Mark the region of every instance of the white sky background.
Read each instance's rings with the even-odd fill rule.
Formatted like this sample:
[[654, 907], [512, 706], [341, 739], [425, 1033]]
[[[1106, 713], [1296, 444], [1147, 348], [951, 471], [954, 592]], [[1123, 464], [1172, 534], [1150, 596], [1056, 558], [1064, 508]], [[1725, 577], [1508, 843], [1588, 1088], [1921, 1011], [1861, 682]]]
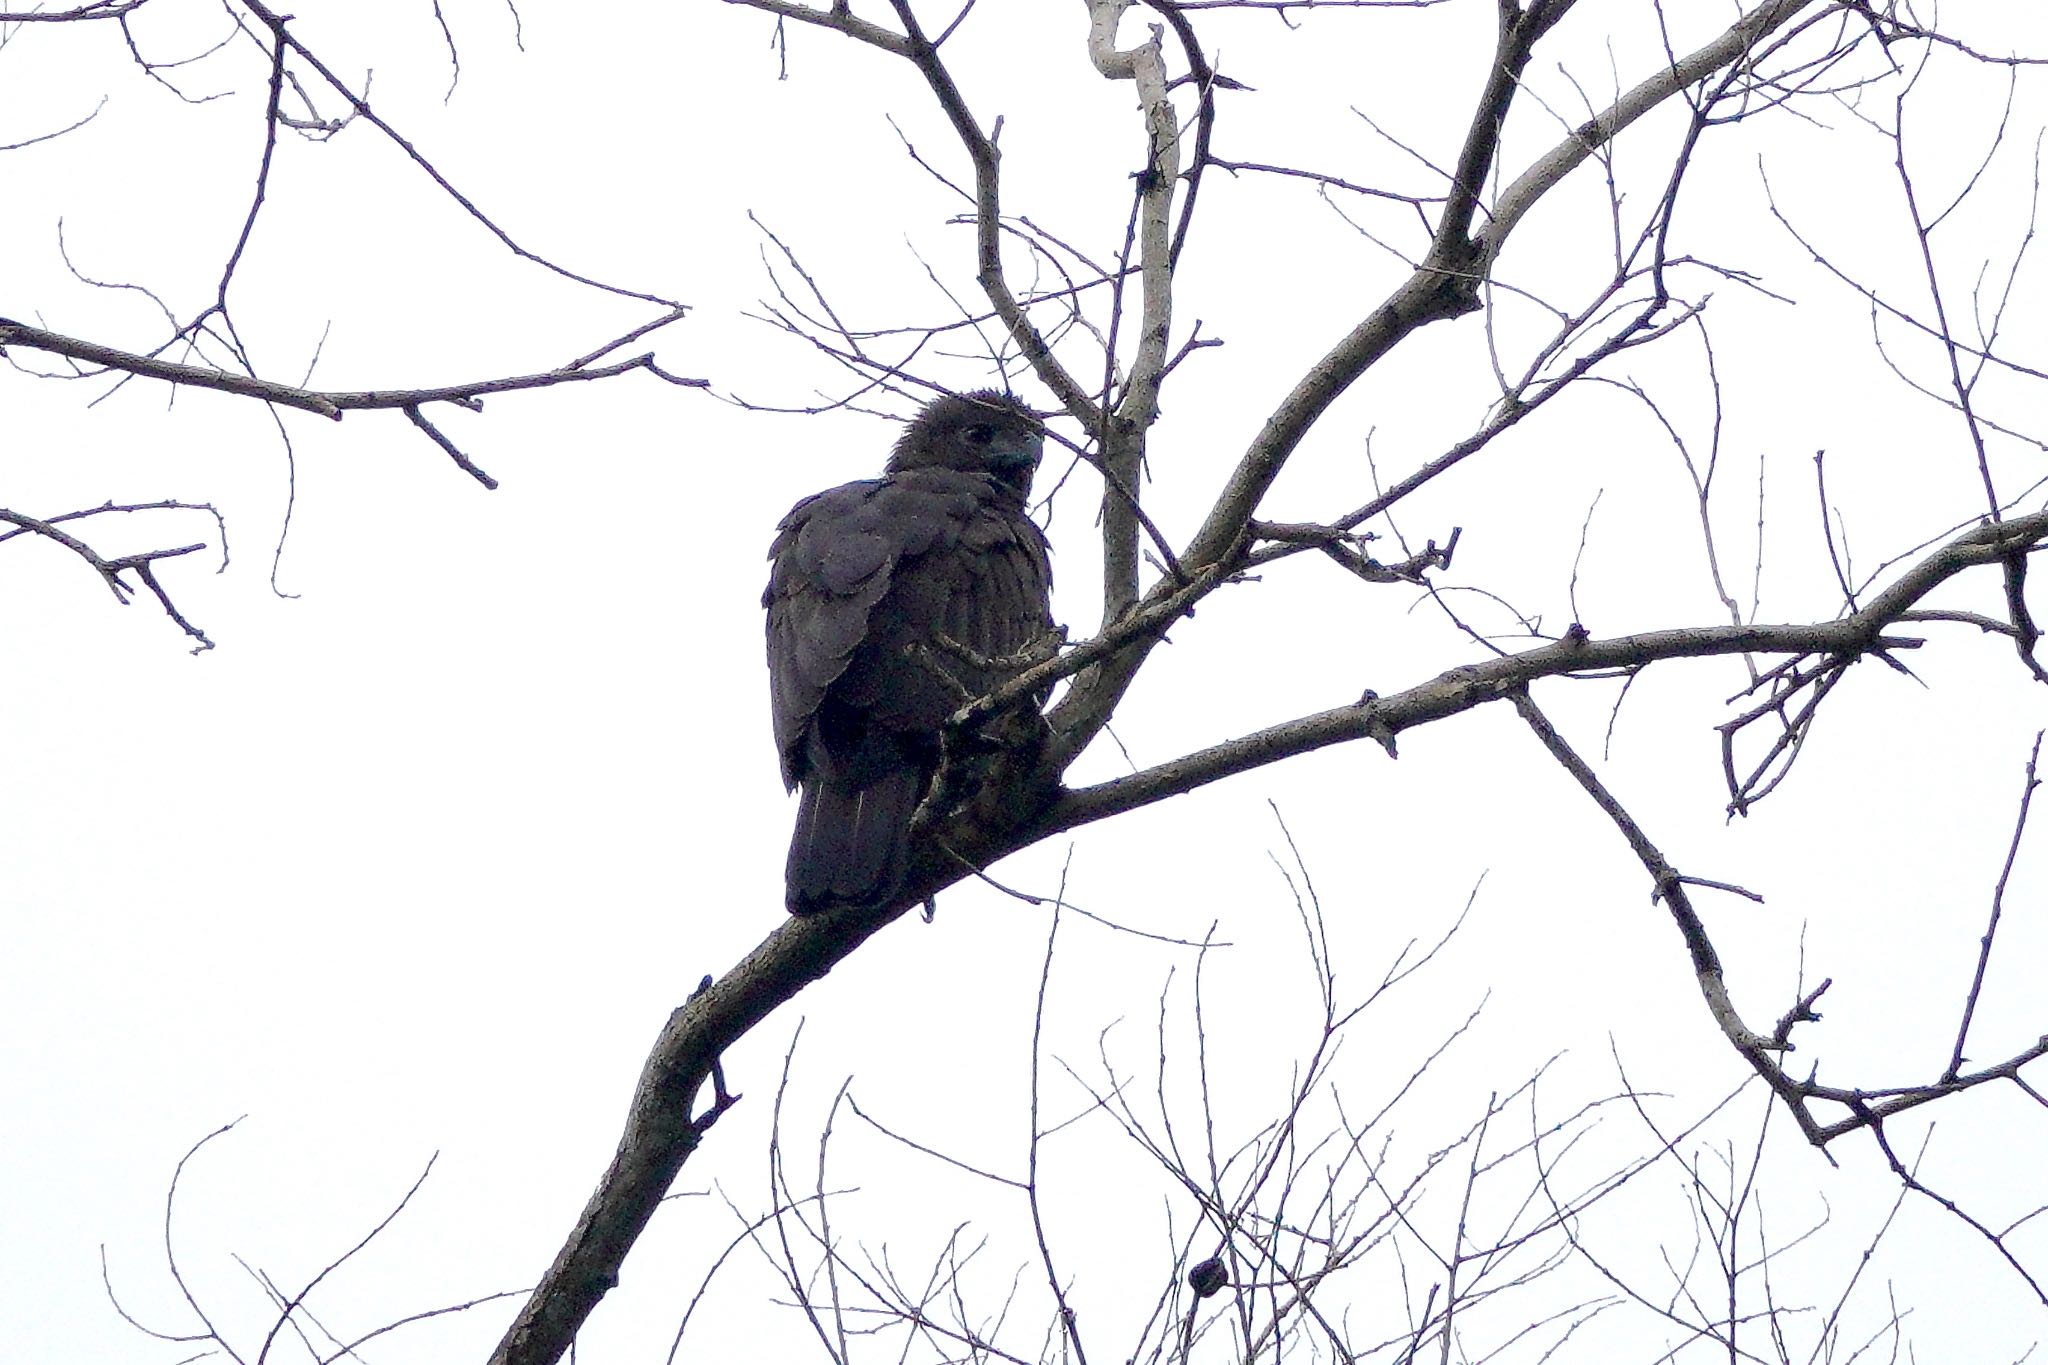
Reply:
[[[486, 492], [395, 414], [288, 414], [298, 499], [272, 592], [267, 578], [289, 483], [279, 436], [260, 406], [139, 383], [0, 381], [0, 505], [45, 515], [111, 499], [215, 501], [234, 559], [219, 577], [202, 555], [162, 574], [220, 648], [193, 659], [147, 602], [117, 610], [77, 562], [37, 543], [0, 545], [0, 630], [12, 649], [0, 679], [0, 1361], [179, 1358], [137, 1336], [105, 1305], [97, 1249], [134, 1312], [183, 1327], [160, 1247], [164, 1188], [190, 1144], [248, 1114], [193, 1164], [180, 1207], [181, 1265], [232, 1335], [263, 1307], [229, 1255], [302, 1282], [374, 1223], [434, 1152], [440, 1161], [413, 1209], [330, 1285], [324, 1317], [345, 1335], [423, 1308], [533, 1281], [556, 1250], [616, 1139], [647, 1044], [670, 1009], [775, 927], [791, 809], [767, 739], [758, 596], [768, 535], [802, 493], [874, 472], [895, 428], [869, 417], [754, 414], [638, 376], [495, 399], [443, 426], [504, 488]], [[1412, 938], [1434, 940], [1483, 881], [1462, 936], [1350, 1043], [1347, 1089], [1368, 1110], [1483, 997], [1475, 1029], [1396, 1120], [1398, 1151], [1426, 1152], [1552, 1055], [1551, 1118], [1616, 1087], [1610, 1043], [1675, 1126], [1709, 1107], [1745, 1070], [1713, 1031], [1668, 918], [1622, 843], [1502, 706], [1403, 736], [1399, 762], [1360, 744], [1261, 771], [1098, 827], [1004, 865], [998, 876], [1157, 933], [1198, 937], [1214, 921], [1210, 1021], [1221, 1125], [1245, 1135], [1269, 1116], [1309, 1035], [1278, 803], [1321, 893], [1344, 986], [1361, 993]], [[950, 175], [967, 173], [908, 68], [823, 33], [798, 32], [779, 82], [766, 16], [709, 5], [445, 6], [463, 56], [453, 100], [445, 48], [424, 6], [300, 3], [294, 26], [523, 244], [585, 273], [697, 307], [657, 338], [661, 363], [714, 393], [798, 407], [844, 382], [814, 354], [741, 315], [768, 289], [749, 209], [802, 255], [857, 326], [948, 314], [911, 248], [971, 297], [971, 241], [948, 194], [907, 160], [884, 114]], [[1739, 1005], [1765, 1025], [1791, 1000], [1803, 945], [1826, 1018], [1797, 1036], [1826, 1079], [1871, 1085], [1938, 1072], [2044, 707], [2007, 646], [1952, 627], [1911, 660], [1926, 688], [1876, 665], [1851, 673], [1791, 781], [1747, 822], [1724, 825], [1713, 727], [1734, 661], [1660, 666], [1624, 706], [1603, 772], [1683, 871], [1745, 884], [1766, 906], [1702, 893]], [[1832, 580], [1817, 552], [1811, 454], [1828, 470], [1860, 567], [1977, 510], [1960, 423], [1886, 374], [1861, 305], [1763, 211], [1759, 163], [1788, 215], [1845, 264], [1919, 304], [1888, 144], [1823, 105], [1711, 138], [1680, 214], [1680, 247], [1753, 272], [1795, 306], [1721, 284], [1713, 302], [1732, 577], [1747, 590], [1762, 458], [1770, 519], [1760, 620], [1827, 616]], [[140, 295], [90, 288], [66, 273], [145, 284], [183, 317], [209, 298], [245, 208], [260, 131], [262, 67], [245, 43], [182, 74], [184, 106], [128, 63], [106, 24], [16, 30], [0, 50], [0, 143], [92, 124], [1, 158], [0, 314], [144, 350], [162, 320]], [[649, 316], [512, 260], [361, 124], [324, 144], [281, 142], [269, 202], [230, 299], [266, 375], [330, 388], [419, 385], [548, 369]], [[1023, 1081], [1046, 912], [964, 885], [880, 936], [726, 1058], [744, 1103], [721, 1123], [679, 1181], [761, 1206], [779, 1063], [805, 1018], [784, 1125], [799, 1166], [842, 1078], [868, 1110], [922, 1141], [1012, 1174], [1028, 1133]], [[1643, 409], [1611, 393], [1567, 398], [1402, 510], [1402, 529], [1438, 540], [1466, 528], [1450, 580], [1505, 592], [1561, 628], [1586, 511], [1577, 614], [1596, 634], [1719, 620], [1679, 457]], [[1191, 531], [1214, 482], [1300, 372], [1404, 270], [1301, 186], [1210, 174], [1184, 269], [1179, 324], [1228, 341], [1190, 360], [1164, 402], [1152, 507], [1171, 537]], [[1403, 589], [1368, 588], [1309, 556], [1222, 596], [1161, 650], [1115, 727], [1141, 765], [1476, 656]], [[1477, 89], [1494, 8], [1467, 0], [1425, 13], [1203, 23], [1240, 81], [1218, 150], [1434, 193], [1428, 172], [1383, 142], [1349, 108], [1446, 161]], [[953, 57], [984, 121], [1001, 113], [1008, 206], [1103, 259], [1120, 235], [1140, 148], [1129, 89], [1093, 74], [1078, 6], [989, 3]], [[1368, 432], [1382, 473], [1402, 473], [1468, 431], [1486, 409], [1479, 318], [1438, 325], [1337, 406], [1263, 509], [1274, 520], [1327, 516], [1363, 501]], [[1052, 1230], [1105, 1359], [1171, 1267], [1155, 1223], [1170, 1188], [1103, 1124], [1076, 1126], [1054, 1144]], [[2018, 1359], [2048, 1324], [2021, 1280], [1952, 1219], [1909, 1201], [1864, 1291], [1879, 1314], [1891, 1283], [1924, 1360]], [[927, 1258], [971, 1214], [995, 1239], [983, 1256], [1039, 1285], [1016, 1205], [963, 1192], [841, 1118], [842, 1228], [869, 1246]], [[1102, 1028], [1142, 1079], [1162, 982], [1193, 955], [1064, 924], [1047, 1046], [1088, 1072]], [[1783, 1296], [1830, 1303], [1893, 1191], [1867, 1141], [1847, 1140], [1839, 1170], [1773, 1122], [1769, 1217], [1834, 1223], [1796, 1256]], [[1935, 1107], [1935, 1187], [2001, 1224], [2048, 1200], [2040, 1112], [1988, 1089]], [[585, 1360], [651, 1359], [734, 1225], [716, 1198], [666, 1208], [583, 1343]], [[1643, 6], [1589, 3], [1531, 69], [1536, 90], [1574, 120], [1655, 62]], [[2006, 95], [1998, 72], [1941, 64], [1908, 141], [1929, 199], [1946, 202], [1987, 148]], [[1957, 288], [2009, 260], [2027, 219], [2040, 79], [2021, 81], [2014, 134], [1942, 248]], [[1988, 1060], [2042, 1030], [2040, 972], [2048, 959], [2038, 857], [2023, 854], [1972, 1055]], [[1602, 267], [1605, 188], [1589, 165], [1515, 239], [1503, 271], [1563, 298]], [[698, 1349], [727, 1357], [817, 1349], [750, 1262], [714, 1293]], [[1078, 477], [1054, 505], [1058, 609], [1079, 636], [1094, 624], [1094, 482]], [[1697, 344], [1637, 353], [1602, 370], [1650, 384], [1689, 441], [1712, 430]], [[1604, 1226], [1655, 1285], [1652, 1237], [1688, 1241], [1677, 1167]], [[506, 1314], [495, 1307], [389, 1339], [370, 1360], [481, 1359]], [[1999, 3], [1952, 4], [1943, 19], [1985, 49], [2048, 52], [2048, 19]], [[136, 33], [158, 56], [186, 56], [223, 31], [218, 9], [156, 0]], [[1599, 751], [1612, 684], [1539, 688], [1582, 752]], [[100, 527], [101, 549], [215, 540], [209, 522]], [[1638, 1317], [1587, 1359], [1653, 1359], [1667, 1336]], [[1559, 135], [1531, 102], [1509, 134], [1511, 168]], [[1655, 176], [1663, 121], [1621, 145], [1621, 173]], [[2025, 428], [2040, 391], [1987, 383], [1987, 401]], [[2011, 352], [2039, 367], [2041, 309], [2023, 301]], [[1594, 1143], [1626, 1158], [1646, 1135], [1624, 1113]], [[2039, 450], [1999, 451], [2007, 490], [2037, 476]], [[988, 381], [986, 360], [929, 371], [961, 388]], [[1760, 1091], [1716, 1134], [1744, 1149]], [[1995, 611], [1983, 575], [1942, 601]], [[1398, 208], [1364, 221], [1416, 246]], [[1525, 311], [1501, 318], [1505, 347], [1532, 337]]]

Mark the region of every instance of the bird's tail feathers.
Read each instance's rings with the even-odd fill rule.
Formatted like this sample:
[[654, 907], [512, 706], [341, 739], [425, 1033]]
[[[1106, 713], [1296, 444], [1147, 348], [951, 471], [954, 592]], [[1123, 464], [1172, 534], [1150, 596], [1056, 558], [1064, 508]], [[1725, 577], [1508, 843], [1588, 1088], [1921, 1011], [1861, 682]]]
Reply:
[[788, 909], [798, 915], [844, 906], [872, 907], [886, 901], [900, 889], [904, 877], [909, 825], [925, 787], [925, 773], [914, 765], [899, 765], [862, 789], [815, 774], [805, 782], [788, 857], [786, 880]]

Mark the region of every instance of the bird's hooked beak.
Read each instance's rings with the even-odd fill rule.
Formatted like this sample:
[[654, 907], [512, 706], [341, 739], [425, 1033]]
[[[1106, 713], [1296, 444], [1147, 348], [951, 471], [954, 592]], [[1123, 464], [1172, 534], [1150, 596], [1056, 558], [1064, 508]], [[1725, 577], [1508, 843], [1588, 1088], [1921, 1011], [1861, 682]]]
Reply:
[[988, 464], [992, 469], [1000, 471], [1029, 470], [1036, 468], [1042, 457], [1043, 438], [1037, 434], [1000, 433], [988, 448]]

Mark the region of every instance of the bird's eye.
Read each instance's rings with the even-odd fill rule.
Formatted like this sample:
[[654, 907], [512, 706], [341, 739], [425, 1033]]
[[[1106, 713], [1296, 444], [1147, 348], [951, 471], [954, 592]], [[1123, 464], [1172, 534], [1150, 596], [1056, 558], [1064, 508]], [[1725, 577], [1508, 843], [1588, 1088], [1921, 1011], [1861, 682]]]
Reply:
[[965, 429], [964, 436], [969, 443], [976, 446], [987, 446], [994, 440], [994, 428], [985, 424], [978, 424]]

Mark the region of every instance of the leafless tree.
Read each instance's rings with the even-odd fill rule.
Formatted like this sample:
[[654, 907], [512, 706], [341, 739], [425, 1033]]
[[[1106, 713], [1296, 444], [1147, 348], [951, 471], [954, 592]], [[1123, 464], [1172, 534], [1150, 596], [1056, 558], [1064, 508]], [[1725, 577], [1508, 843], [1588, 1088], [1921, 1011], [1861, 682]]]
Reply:
[[[1055, 433], [1099, 497], [1100, 618], [1052, 658], [956, 713], [950, 737], [1014, 723], [1029, 699], [1058, 684], [1039, 745], [958, 745], [921, 817], [909, 884], [893, 905], [790, 921], [676, 1009], [649, 1057], [616, 1158], [493, 1360], [534, 1365], [561, 1357], [691, 1154], [733, 1102], [718, 1061], [731, 1044], [890, 921], [1004, 857], [1057, 835], [1327, 746], [1370, 740], [1392, 754], [1404, 733], [1501, 702], [1616, 829], [1679, 930], [1711, 1022], [1815, 1147], [1859, 1136], [1875, 1144], [1908, 1192], [1941, 1202], [1996, 1247], [2027, 1293], [2048, 1302], [2041, 1277], [2000, 1226], [1926, 1186], [1886, 1125], [1898, 1115], [1980, 1086], [2005, 1085], [2045, 1105], [2026, 1069], [2048, 1053], [2048, 1037], [1986, 1064], [1967, 1055], [2036, 781], [2033, 758], [1946, 1064], [1931, 1074], [1821, 1079], [1787, 1058], [1830, 982], [1745, 1016], [1694, 894], [1753, 892], [1673, 866], [1629, 804], [1536, 700], [1568, 680], [1635, 683], [1725, 657], [1737, 674], [1719, 729], [1728, 812], [1743, 816], [1789, 780], [1820, 717], [1866, 659], [1896, 670], [1970, 632], [2009, 641], [2013, 669], [2048, 683], [2027, 591], [2030, 557], [2048, 538], [2036, 457], [2048, 441], [2031, 419], [2048, 373], [2026, 305], [2041, 139], [2017, 96], [1979, 146], [1919, 142], [1927, 86], [1946, 72], [2033, 93], [2048, 53], [2002, 51], [1992, 18], [1849, 0], [1744, 0], [1714, 12], [1500, 0], [1460, 123], [1421, 142], [1371, 109], [1357, 117], [1407, 168], [1327, 169], [1229, 142], [1232, 109], [1261, 98], [1220, 57], [1249, 25], [1279, 25], [1335, 43], [1468, 39], [1473, 6], [1410, 0], [1089, 0], [1070, 15], [1074, 61], [1135, 94], [1136, 115], [1099, 133], [1133, 149], [1116, 223], [1085, 238], [1054, 229], [1006, 193], [1001, 119], [976, 94], [980, 68], [954, 54], [1014, 17], [971, 3], [942, 13], [906, 0], [729, 0], [757, 12], [792, 80], [806, 61], [857, 60], [904, 73], [955, 136], [943, 152], [905, 140], [904, 151], [954, 197], [972, 245], [930, 268], [957, 306], [941, 319], [853, 319], [796, 234], [764, 229], [773, 295], [762, 316], [837, 368], [839, 388], [814, 399], [756, 398], [762, 406], [892, 408], [943, 386], [951, 351], [977, 351], [1007, 379], [1051, 394]], [[394, 411], [465, 471], [490, 481], [429, 416], [435, 405], [644, 371], [676, 385], [700, 385], [625, 349], [682, 316], [684, 305], [543, 260], [495, 223], [276, 12], [253, 0], [228, 0], [225, 44], [266, 69], [265, 141], [246, 215], [204, 307], [163, 311], [160, 334], [122, 346], [0, 317], [0, 348], [24, 373], [204, 387], [337, 420], [354, 411]], [[1890, 166], [1885, 197], [1862, 185], [1870, 219], [1912, 243], [1914, 272], [1869, 279], [1847, 242], [1822, 237], [1761, 170], [1762, 220], [1807, 252], [1862, 311], [1889, 377], [1949, 414], [1948, 447], [1921, 462], [1968, 479], [1928, 478], [1919, 522], [1859, 563], [1822, 454], [1812, 460], [1814, 523], [1797, 552], [1827, 567], [1827, 600], [1775, 621], [1764, 614], [1765, 542], [1734, 537], [1735, 517], [1764, 524], [1764, 493], [1730, 493], [1720, 438], [1724, 397], [1714, 341], [1718, 299], [1772, 291], [1693, 225], [1710, 157], [1752, 157], [1786, 126], [1816, 126]], [[646, 310], [639, 323], [547, 369], [462, 384], [329, 393], [269, 377], [234, 325], [236, 271], [268, 200], [270, 155], [280, 138], [333, 136], [367, 126], [520, 260]], [[1417, 536], [1406, 526], [1455, 473], [1535, 449], [1554, 414], [1590, 395], [1649, 414], [1690, 478], [1689, 507], [1661, 533], [1697, 537], [1717, 611], [1701, 618], [1674, 607], [1642, 630], [1598, 635], [1572, 612], [1561, 629], [1520, 603], [1517, 583], [1454, 578], [1454, 560], [1482, 537], [1481, 509]], [[1206, 629], [1194, 613], [1255, 583], [1267, 566], [1311, 556], [1438, 613], [1450, 667], [1209, 743], [1118, 777], [1069, 786], [1072, 765], [1103, 736], [1170, 629], [1182, 640]], [[1163, 403], [1182, 381], [1214, 384], [1230, 356], [1194, 317], [1205, 273], [1257, 267], [1200, 255], [1225, 176], [1238, 194], [1314, 192], [1392, 280], [1277, 397], [1253, 396], [1264, 421], [1223, 468], [1184, 458], [1155, 439]], [[1282, 521], [1266, 515], [1275, 486], [1355, 383], [1446, 331], [1474, 341], [1456, 357], [1487, 400], [1457, 436], [1385, 473], [1371, 448], [1317, 517]], [[1264, 1315], [1239, 1307], [1237, 1349], [1310, 1312], [1312, 1267], [1257, 1204], [1260, 1188], [1195, 1181], [1232, 1276], [1259, 1276]], [[114, 512], [204, 512], [198, 501], [0, 514], [14, 537], [54, 541], [124, 594], [144, 586], [203, 647], [206, 637], [174, 608], [156, 567], [196, 545], [107, 557], [83, 540], [79, 522]], [[1999, 257], [1955, 256], [1942, 229], [2017, 162], [2025, 198]], [[1555, 1187], [1534, 1135], [1513, 1149], [1557, 1202], [1488, 1245], [1569, 1257], [1583, 1192]], [[160, 0], [0, 15], [0, 25], [116, 25], [151, 80], [177, 82], [133, 28]], [[1615, 74], [1604, 97], [1572, 72], [1625, 22], [1642, 26], [1658, 56]], [[1709, 392], [1705, 418], [1690, 417], [1628, 366], [1665, 352]], [[1745, 1202], [1693, 1166], [1706, 1241], [1724, 1251]], [[1124, 1076], [1105, 1058], [1098, 1099], [1142, 1147], [1158, 1138], [1122, 1101]], [[1443, 1339], [1469, 1279], [1417, 1313], [1413, 1345]], [[1503, 1110], [1498, 1099], [1459, 1142], [1475, 1181]], [[776, 1192], [784, 1223], [825, 1213], [827, 1190]], [[1439, 1259], [1465, 1276], [1515, 1275], [1501, 1260], [1467, 1264], [1461, 1235]], [[1173, 536], [1154, 512], [1167, 500], [1202, 507], [1191, 532]], [[1150, 1349], [1168, 1353], [1181, 1300], [1165, 1291]], [[1254, 1144], [1241, 1159], [1258, 1171], [1286, 1147]], [[1583, 551], [1589, 525], [1554, 530]], [[821, 1236], [822, 1263], [854, 1271]], [[1659, 1159], [1692, 1159], [1660, 1134]]]
[[[1133, 35], [1116, 0], [1089, 4], [1088, 56], [1103, 79], [1133, 84], [1144, 151], [1119, 255], [1098, 263], [1004, 201], [1000, 132], [945, 57], [949, 38], [982, 17], [969, 8], [943, 26], [901, 0], [875, 19], [850, 8], [759, 0], [786, 45], [795, 25], [818, 27], [912, 66], [959, 138], [957, 176], [917, 150], [957, 190], [974, 228], [974, 275], [987, 307], [907, 334], [845, 323], [822, 283], [797, 260], [770, 316], [846, 367], [845, 401], [914, 382], [915, 358], [945, 337], [993, 322], [1005, 356], [1049, 390], [1078, 429], [1074, 451], [1101, 478], [1102, 619], [1096, 633], [957, 715], [970, 728], [1056, 680], [1070, 683], [1049, 711], [1044, 765], [1061, 774], [1102, 732], [1167, 629], [1270, 563], [1317, 551], [1372, 585], [1427, 592], [1472, 644], [1472, 660], [1392, 694], [1372, 693], [1034, 804], [1044, 774], [989, 765], [970, 800], [930, 823], [909, 892], [886, 911], [791, 923], [673, 1016], [646, 1068], [630, 1128], [585, 1217], [499, 1354], [502, 1362], [550, 1359], [605, 1283], [610, 1265], [724, 1105], [723, 1091], [696, 1117], [684, 1108], [725, 1046], [898, 913], [1013, 849], [1331, 743], [1372, 739], [1392, 752], [1402, 732], [1505, 701], [1617, 826], [1681, 929], [1710, 1017], [1818, 1145], [1865, 1130], [1881, 1141], [1890, 1116], [1977, 1084], [2018, 1084], [2048, 1040], [1969, 1072], [1954, 1064], [1923, 1080], [1824, 1085], [1783, 1062], [1826, 981], [1759, 1026], [1737, 1013], [1719, 954], [1690, 901], [1695, 889], [1742, 890], [1678, 871], [1538, 707], [1531, 690], [1548, 679], [1637, 678], [1653, 667], [1725, 654], [1749, 670], [1736, 715], [1722, 724], [1730, 811], [1743, 813], [1785, 779], [1821, 706], [1855, 662], [1872, 657], [1894, 667], [1931, 632], [1957, 624], [2010, 637], [2018, 666], [2041, 677], [2025, 586], [2028, 557], [2048, 534], [2035, 483], [2000, 457], [2040, 441], [1981, 410], [1992, 377], [2041, 377], [2001, 341], [2031, 230], [2018, 230], [2009, 262], [1974, 294], [1974, 330], [1957, 329], [1902, 139], [1915, 81], [1928, 62], [1959, 60], [2018, 79], [2021, 69], [1896, 9], [1773, 1], [1743, 7], [1721, 31], [1668, 55], [1534, 157], [1503, 161], [1532, 59], [1577, 7], [1569, 3], [1499, 4], [1493, 53], [1454, 158], [1440, 165], [1418, 150], [1431, 182], [1419, 193], [1363, 185], [1305, 167], [1225, 160], [1215, 143], [1236, 83], [1216, 68], [1201, 25], [1293, 15], [1294, 6], [1156, 3], [1150, 33]], [[1930, 262], [1921, 304], [1867, 290], [1874, 312], [1938, 343], [1937, 377], [1900, 374], [1955, 410], [1981, 498], [1924, 531], [1925, 543], [1856, 578], [1822, 520], [1840, 591], [1832, 615], [1766, 624], [1728, 588], [1713, 512], [1716, 450], [1696, 451], [1671, 429], [1694, 477], [1707, 561], [1727, 617], [1602, 638], [1574, 621], [1555, 631], [1513, 612], [1514, 647], [1444, 590], [1458, 527], [1415, 545], [1394, 522], [1408, 500], [1576, 388], [1609, 383], [1616, 358], [1655, 344], [1707, 338], [1710, 290], [1747, 284], [1739, 271], [1673, 245], [1701, 146], [1812, 105], [1853, 109], [1865, 134], [1893, 141], [1915, 233]], [[1198, 365], [1205, 338], [1182, 318], [1183, 248], [1200, 231], [1203, 182], [1221, 173], [1305, 178], [1382, 216], [1360, 230], [1408, 263], [1408, 274], [1279, 399], [1234, 466], [1208, 483], [1208, 512], [1190, 538], [1171, 544], [1144, 513], [1144, 483], [1202, 477], [1149, 444], [1164, 389]], [[1318, 421], [1359, 377], [1427, 329], [1477, 312], [1488, 326], [1497, 397], [1466, 436], [1315, 522], [1276, 524], [1258, 516], [1265, 497]], [[1609, 173], [1608, 272], [1565, 304], [1511, 266], [1510, 242], [1547, 195], [1604, 167]], [[1631, 199], [1614, 173], [1614, 152], [1652, 112], [1673, 110], [1683, 127], [1660, 145], [1654, 196]], [[1994, 611], [1931, 607], [1929, 595], [1980, 570], [1991, 577]], [[1375, 525], [1402, 550], [1391, 562], [1376, 557]], [[1513, 586], [1457, 585], [1508, 602]], [[1532, 337], [1521, 305], [1551, 320]]]

